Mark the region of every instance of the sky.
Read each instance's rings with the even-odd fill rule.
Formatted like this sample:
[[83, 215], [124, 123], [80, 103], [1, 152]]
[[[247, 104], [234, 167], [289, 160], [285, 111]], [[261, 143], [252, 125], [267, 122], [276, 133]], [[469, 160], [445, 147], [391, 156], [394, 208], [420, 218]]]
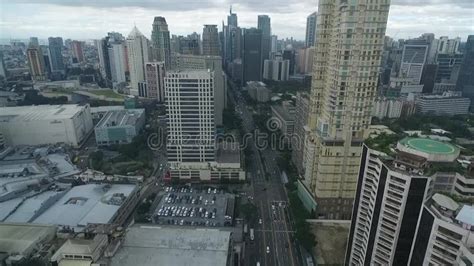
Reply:
[[[0, 39], [24, 39], [34, 36], [44, 39], [51, 36], [83, 40], [97, 39], [105, 36], [107, 32], [114, 31], [127, 35], [135, 24], [146, 37], [151, 36], [151, 26], [154, 16], [165, 16], [171, 34], [184, 35], [194, 32], [202, 33], [203, 24], [218, 24], [220, 29], [223, 19], [225, 22], [231, 5], [234, 13], [238, 15], [239, 27], [256, 27], [258, 14], [268, 14], [271, 18], [272, 33], [280, 38], [293, 37], [298, 40], [304, 40], [307, 15], [317, 10], [317, 0], [183, 0], [0, 0]], [[415, 37], [430, 31], [437, 36], [461, 37], [465, 41], [468, 34], [474, 34], [474, 0], [392, 0], [386, 34], [397, 39]]]

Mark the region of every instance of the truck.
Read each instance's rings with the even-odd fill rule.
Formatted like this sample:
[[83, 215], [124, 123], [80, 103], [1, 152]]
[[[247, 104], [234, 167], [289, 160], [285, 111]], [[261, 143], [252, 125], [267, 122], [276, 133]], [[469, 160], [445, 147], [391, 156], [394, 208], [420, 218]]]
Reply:
[[252, 227], [250, 230], [250, 237], [251, 241], [253, 241], [255, 237], [254, 236], [254, 230]]

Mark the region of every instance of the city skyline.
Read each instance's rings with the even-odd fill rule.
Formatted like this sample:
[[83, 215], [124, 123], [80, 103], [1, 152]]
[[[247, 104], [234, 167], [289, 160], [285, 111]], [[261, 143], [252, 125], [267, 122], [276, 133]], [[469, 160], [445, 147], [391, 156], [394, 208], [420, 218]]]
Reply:
[[[309, 14], [317, 10], [317, 1], [304, 0], [297, 3], [290, 3], [279, 0], [269, 3], [265, 1], [237, 3], [230, 1], [222, 1], [218, 3], [210, 1], [205, 1], [174, 4], [168, 1], [158, 4], [148, 0], [137, 3], [126, 1], [118, 1], [103, 3], [97, 3], [88, 0], [80, 1], [67, 1], [45, 0], [35, 1], [29, 0], [10, 2], [0, 0], [3, 9], [0, 27], [0, 39], [19, 39], [37, 36], [42, 39], [52, 36], [84, 40], [100, 38], [105, 32], [116, 31], [126, 34], [136, 25], [148, 39], [151, 35], [151, 22], [155, 16], [162, 16], [167, 18], [171, 34], [182, 35], [201, 31], [204, 24], [215, 24], [220, 25], [228, 13], [231, 3], [234, 12], [239, 16], [239, 25], [246, 28], [257, 26], [257, 16], [261, 14], [269, 15], [271, 19], [273, 32], [281, 38], [292, 37], [298, 40], [304, 40], [305, 36], [306, 18]], [[432, 0], [417, 1], [415, 4], [405, 0], [394, 0], [392, 4], [388, 22], [387, 35], [396, 38], [404, 38], [415, 37], [425, 32], [433, 32], [437, 36], [461, 37], [464, 42], [468, 34], [474, 33], [474, 19], [472, 15], [474, 8], [474, 2], [467, 0], [450, 1]]]

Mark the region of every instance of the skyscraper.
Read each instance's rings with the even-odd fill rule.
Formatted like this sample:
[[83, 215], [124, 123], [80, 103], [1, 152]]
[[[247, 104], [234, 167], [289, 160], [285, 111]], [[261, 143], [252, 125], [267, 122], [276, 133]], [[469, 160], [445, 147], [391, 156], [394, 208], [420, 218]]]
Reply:
[[424, 66], [425, 65], [429, 49], [428, 43], [423, 39], [413, 39], [406, 41], [403, 47], [399, 77], [404, 77], [412, 79], [412, 84], [420, 84], [421, 79]]
[[5, 66], [3, 53], [4, 52], [0, 51], [0, 76], [4, 78], [6, 78], [6, 68]]
[[278, 39], [277, 35], [272, 35], [271, 38], [271, 45], [270, 52], [273, 53], [277, 52], [277, 43]]
[[262, 31], [258, 29], [254, 28], [244, 29], [243, 40], [243, 63], [242, 61], [243, 69], [243, 81], [244, 85], [247, 81], [260, 81], [262, 78]]
[[317, 17], [317, 12], [314, 12], [307, 17], [306, 30], [306, 34], [305, 43], [306, 47], [309, 47], [314, 46], [316, 37]]
[[29, 44], [33, 46], [39, 46], [39, 41], [37, 37], [30, 37], [30, 41]]
[[231, 7], [230, 12], [227, 18], [227, 26], [223, 26], [223, 41], [224, 39], [223, 51], [225, 67], [229, 67], [235, 60], [241, 58], [242, 47], [241, 43], [242, 35], [242, 30], [238, 27], [237, 18], [237, 14], [233, 13]]
[[474, 99], [474, 43], [474, 35], [469, 35], [467, 41], [464, 52], [464, 56], [459, 75], [457, 82], [457, 90], [461, 91], [463, 92], [463, 96], [471, 98], [472, 103]]
[[188, 71], [166, 72], [165, 85], [166, 111], [168, 127], [167, 150], [168, 161], [171, 167], [179, 168], [181, 164], [204, 165], [215, 160], [215, 133], [214, 110], [214, 73], [207, 70], [199, 70], [197, 71]]
[[269, 59], [269, 55], [271, 47], [271, 21], [269, 16], [267, 15], [259, 15], [258, 18], [258, 27], [262, 32], [262, 61], [268, 59]]
[[49, 48], [49, 56], [50, 64], [52, 72], [59, 72], [64, 74], [65, 72], [65, 66], [63, 60], [62, 52], [63, 44], [63, 39], [60, 37], [50, 37], [48, 38]]
[[165, 17], [155, 17], [154, 19], [151, 39], [153, 49], [152, 50], [152, 57], [154, 61], [161, 61], [165, 62], [166, 69], [170, 69], [171, 65], [171, 56], [170, 39], [170, 35]]
[[45, 66], [42, 49], [38, 46], [33, 44], [30, 44], [26, 52], [27, 54], [27, 58], [31, 76], [34, 82], [35, 81], [41, 81], [46, 80], [46, 71]]
[[112, 88], [112, 76], [110, 64], [109, 53], [109, 38], [111, 37], [106, 37], [104, 38], [96, 41], [95, 43], [97, 48], [99, 60], [99, 70], [103, 79], [105, 80], [105, 86]]
[[84, 55], [83, 50], [84, 42], [83, 42], [75, 40], [71, 42], [71, 47], [73, 59], [74, 61], [74, 58], [77, 63], [81, 63], [84, 62]]
[[202, 39], [203, 55], [219, 56], [220, 54], [219, 43], [219, 39], [217, 25], [204, 25]]
[[311, 95], [311, 103], [308, 124], [311, 131], [305, 150], [315, 150], [311, 157], [307, 155], [305, 165], [305, 179], [310, 181], [309, 189], [317, 201], [318, 207], [317, 213], [321, 218], [332, 219], [350, 219], [352, 206], [356, 188], [360, 159], [365, 132], [370, 124], [372, 107], [376, 91], [390, 1], [381, 1], [368, 7], [368, 1], [348, 1], [320, 0], [318, 10], [320, 18], [317, 27]]
[[110, 62], [111, 78], [114, 89], [118, 85], [122, 83], [126, 82], [125, 71], [125, 58], [124, 43], [119, 40], [117, 41], [111, 41], [108, 48], [108, 55]]
[[164, 62], [147, 62], [145, 66], [146, 80], [146, 84], [149, 98], [156, 99], [160, 102], [164, 102], [165, 98], [165, 86], [164, 82], [165, 72]]
[[131, 85], [130, 94], [133, 95], [139, 95], [138, 90], [139, 82], [145, 81], [145, 63], [149, 61], [149, 42], [147, 38], [135, 27], [129, 35], [127, 39], [127, 49], [129, 62], [130, 74], [130, 87]]

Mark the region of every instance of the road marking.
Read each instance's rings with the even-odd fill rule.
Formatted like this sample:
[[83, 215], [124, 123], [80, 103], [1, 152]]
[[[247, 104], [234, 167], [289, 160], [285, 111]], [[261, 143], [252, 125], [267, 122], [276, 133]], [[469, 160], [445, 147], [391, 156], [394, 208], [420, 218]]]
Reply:
[[[263, 237], [263, 241], [264, 239], [263, 243], [264, 245], [263, 249], [265, 253], [264, 252], [265, 265], [269, 265], [267, 264], [266, 247], [266, 241], [265, 232], [262, 233]], [[263, 216], [263, 205], [262, 201], [260, 201], [260, 205], [262, 217], [262, 226], [265, 231], [265, 223], [264, 219], [265, 220]]]

